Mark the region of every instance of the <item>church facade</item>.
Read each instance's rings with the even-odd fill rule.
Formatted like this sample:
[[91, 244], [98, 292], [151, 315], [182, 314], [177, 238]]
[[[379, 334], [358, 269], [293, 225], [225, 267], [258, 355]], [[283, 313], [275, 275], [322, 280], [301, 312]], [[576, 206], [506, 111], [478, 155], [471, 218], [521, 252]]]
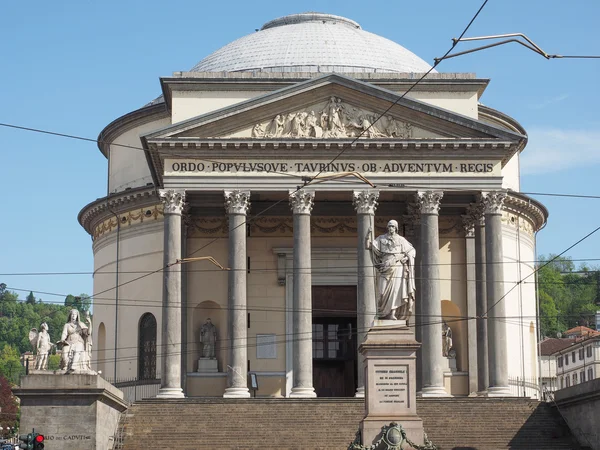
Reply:
[[377, 312], [376, 273], [366, 241], [385, 232], [388, 221], [397, 220], [400, 232], [415, 248], [416, 305], [409, 323], [422, 347], [418, 355], [417, 388], [423, 396], [510, 395], [512, 378], [537, 378], [536, 290], [534, 281], [535, 237], [548, 217], [543, 205], [519, 192], [519, 158], [527, 143], [527, 133], [514, 119], [478, 102], [489, 82], [472, 74], [432, 73], [415, 86], [416, 80], [431, 67], [403, 47], [361, 29], [355, 21], [326, 14], [308, 13], [288, 16], [266, 23], [260, 31], [228, 44], [188, 71], [161, 78], [162, 97], [113, 121], [100, 134], [98, 146], [109, 162], [108, 195], [83, 207], [78, 221], [92, 235], [94, 258], [94, 366], [108, 379], [162, 379], [159, 397], [206, 396], [248, 397], [254, 384], [258, 396], [303, 397], [364, 396], [363, 361], [357, 349]]

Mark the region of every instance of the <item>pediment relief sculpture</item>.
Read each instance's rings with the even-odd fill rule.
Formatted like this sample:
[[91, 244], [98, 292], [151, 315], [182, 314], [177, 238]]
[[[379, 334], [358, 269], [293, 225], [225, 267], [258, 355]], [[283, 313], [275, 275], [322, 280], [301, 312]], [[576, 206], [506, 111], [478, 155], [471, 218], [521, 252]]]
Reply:
[[386, 115], [377, 120], [380, 115], [343, 102], [340, 98], [332, 97], [327, 102], [316, 105], [312, 108], [292, 113], [278, 115], [270, 120], [255, 124], [251, 134], [252, 138], [352, 138], [359, 137], [363, 138], [386, 138], [409, 139], [413, 137], [413, 130], [411, 125], [397, 120], [390, 115]]

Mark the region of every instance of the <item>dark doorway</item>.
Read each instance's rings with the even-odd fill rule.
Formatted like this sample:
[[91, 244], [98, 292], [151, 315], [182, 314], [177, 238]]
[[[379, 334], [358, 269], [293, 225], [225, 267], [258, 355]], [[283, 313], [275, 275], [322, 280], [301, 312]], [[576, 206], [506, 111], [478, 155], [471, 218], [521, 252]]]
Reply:
[[354, 397], [357, 388], [356, 375], [357, 370], [356, 323], [356, 286], [312, 286], [313, 312], [313, 379], [314, 387], [318, 397]]

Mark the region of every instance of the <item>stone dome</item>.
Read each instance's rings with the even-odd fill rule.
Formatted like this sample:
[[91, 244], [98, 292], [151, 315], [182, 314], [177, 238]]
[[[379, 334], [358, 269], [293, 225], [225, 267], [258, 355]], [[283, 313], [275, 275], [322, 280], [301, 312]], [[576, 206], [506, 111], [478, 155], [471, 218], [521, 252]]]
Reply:
[[236, 40], [216, 51], [201, 61], [190, 70], [194, 72], [243, 72], [247, 71], [274, 72], [309, 72], [366, 73], [370, 72], [385, 73], [424, 73], [432, 67], [413, 53], [390, 40], [363, 30], [358, 23], [346, 18], [329, 14], [313, 13], [301, 13], [282, 17], [266, 23], [259, 31]]

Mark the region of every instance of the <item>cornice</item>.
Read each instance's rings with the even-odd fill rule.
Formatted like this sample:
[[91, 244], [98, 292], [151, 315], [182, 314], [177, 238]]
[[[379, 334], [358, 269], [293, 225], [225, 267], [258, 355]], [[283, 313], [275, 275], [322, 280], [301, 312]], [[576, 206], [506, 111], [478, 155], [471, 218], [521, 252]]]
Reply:
[[160, 203], [157, 190], [153, 187], [142, 187], [128, 190], [105, 197], [100, 198], [90, 203], [83, 208], [78, 215], [78, 221], [81, 225], [90, 235], [94, 236], [94, 228], [98, 223], [124, 211], [134, 208], [142, 208], [146, 206], [155, 205]]
[[507, 196], [505, 200], [503, 209], [508, 212], [517, 214], [529, 220], [532, 224], [536, 232], [543, 228], [547, 221], [549, 213], [547, 209], [539, 202], [523, 194], [511, 191], [507, 191]]
[[109, 151], [108, 146], [120, 135], [138, 126], [170, 116], [170, 114], [164, 102], [150, 104], [121, 116], [110, 123], [102, 130], [98, 136], [97, 140], [98, 148], [107, 159]]
[[495, 109], [479, 104], [478, 105], [478, 116], [480, 120], [485, 121], [519, 134], [525, 137], [521, 142], [517, 151], [521, 152], [525, 147], [527, 143], [527, 132], [521, 124], [513, 118]]

